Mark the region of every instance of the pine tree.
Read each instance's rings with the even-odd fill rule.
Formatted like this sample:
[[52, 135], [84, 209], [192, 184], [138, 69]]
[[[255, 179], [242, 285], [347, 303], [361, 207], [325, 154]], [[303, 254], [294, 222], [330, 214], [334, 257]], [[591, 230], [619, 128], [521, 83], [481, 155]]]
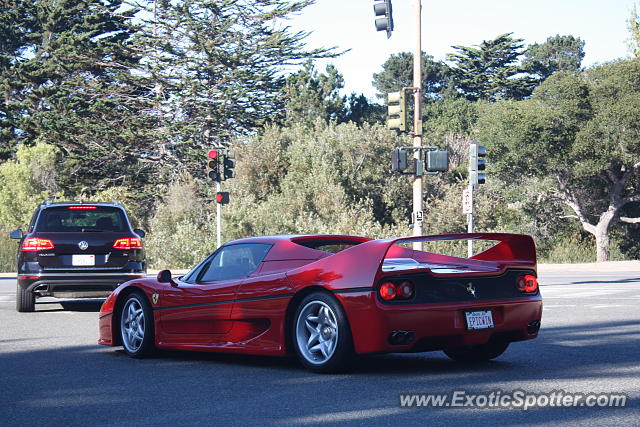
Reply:
[[452, 70], [456, 89], [470, 100], [478, 100], [495, 101], [499, 99], [521, 99], [530, 95], [536, 83], [535, 79], [528, 76], [517, 76], [524, 71], [518, 64], [519, 59], [523, 53], [523, 39], [513, 38], [511, 33], [498, 36], [494, 40], [484, 41], [476, 47], [452, 46], [459, 52], [448, 55], [448, 59], [454, 63]]

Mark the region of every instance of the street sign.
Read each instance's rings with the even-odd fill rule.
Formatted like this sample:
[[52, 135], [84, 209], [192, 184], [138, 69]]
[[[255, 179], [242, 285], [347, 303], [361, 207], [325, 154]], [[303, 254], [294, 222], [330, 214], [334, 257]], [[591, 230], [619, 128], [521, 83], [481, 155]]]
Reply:
[[422, 211], [416, 211], [415, 213], [414, 211], [415, 222], [418, 223], [422, 223], [424, 219], [424, 212]]
[[472, 214], [473, 212], [472, 189], [471, 191], [468, 187], [467, 189], [463, 190], [463, 198], [462, 202], [463, 206], [463, 213], [466, 214]]

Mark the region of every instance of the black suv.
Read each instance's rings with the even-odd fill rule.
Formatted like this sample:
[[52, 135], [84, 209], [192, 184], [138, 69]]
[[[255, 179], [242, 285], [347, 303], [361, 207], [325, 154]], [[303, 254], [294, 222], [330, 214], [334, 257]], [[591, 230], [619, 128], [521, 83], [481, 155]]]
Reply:
[[144, 231], [132, 228], [123, 207], [117, 203], [53, 203], [46, 201], [35, 210], [26, 234], [20, 228], [10, 233], [11, 238], [20, 240], [17, 258], [18, 271], [16, 308], [20, 312], [34, 312], [35, 296], [52, 296], [62, 298], [105, 297], [121, 283], [134, 278], [144, 277], [147, 273], [141, 239], [145, 236]]

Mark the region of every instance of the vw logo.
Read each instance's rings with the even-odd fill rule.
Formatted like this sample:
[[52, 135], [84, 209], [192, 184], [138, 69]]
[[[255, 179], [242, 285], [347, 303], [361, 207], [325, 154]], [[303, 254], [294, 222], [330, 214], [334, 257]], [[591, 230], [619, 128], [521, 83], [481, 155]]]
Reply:
[[84, 241], [80, 241], [78, 244], [79, 249], [84, 250], [86, 250], [89, 246], [88, 242], [83, 240]]
[[476, 290], [474, 286], [471, 282], [468, 282], [466, 290], [475, 298], [476, 296]]

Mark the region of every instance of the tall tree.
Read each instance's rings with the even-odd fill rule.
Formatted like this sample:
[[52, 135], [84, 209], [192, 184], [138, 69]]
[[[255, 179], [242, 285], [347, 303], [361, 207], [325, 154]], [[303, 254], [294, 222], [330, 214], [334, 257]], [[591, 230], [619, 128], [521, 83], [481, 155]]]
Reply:
[[[378, 91], [377, 97], [381, 98], [385, 98], [387, 93], [399, 91], [402, 87], [409, 87], [413, 86], [413, 54], [408, 52], [402, 52], [397, 54], [392, 54], [385, 62], [382, 66], [382, 70], [378, 73], [373, 74], [373, 85]], [[431, 101], [439, 98], [448, 85], [451, 77], [449, 67], [441, 61], [435, 61], [432, 56], [428, 55], [423, 52], [422, 58], [423, 64], [422, 86], [424, 91], [425, 101]]]
[[524, 49], [523, 39], [512, 37], [512, 33], [506, 33], [492, 40], [484, 41], [479, 45], [470, 47], [460, 46], [452, 46], [458, 52], [448, 55], [447, 59], [453, 62], [452, 70], [456, 89], [468, 99], [473, 101], [478, 100], [495, 101], [501, 99], [521, 99], [530, 95], [536, 83], [534, 79], [528, 76], [517, 76], [523, 72], [518, 63]]
[[84, 2], [77, 0], [41, 0], [33, 1], [13, 0], [9, 8], [3, 8], [0, 13], [8, 31], [2, 50], [0, 86], [2, 129], [2, 140], [5, 156], [14, 152], [19, 145], [32, 145], [38, 141], [45, 141], [60, 148], [66, 160], [64, 165], [68, 172], [62, 174], [63, 188], [69, 189], [85, 187], [94, 189], [129, 179], [138, 173], [138, 164], [131, 154], [144, 140], [145, 121], [131, 111], [138, 111], [145, 97], [131, 72], [140, 58], [127, 45], [134, 30], [131, 22], [136, 10], [128, 7], [120, 0]]
[[557, 35], [549, 38], [543, 43], [539, 44], [535, 43], [529, 46], [525, 53], [525, 57], [522, 64], [522, 68], [528, 72], [536, 76], [539, 80], [544, 80], [557, 71], [575, 71], [579, 70], [585, 54], [584, 49], [585, 42], [579, 38], [569, 35], [563, 36]]
[[303, 69], [287, 77], [284, 91], [286, 102], [286, 123], [290, 124], [297, 123], [313, 124], [319, 118], [327, 122], [335, 121], [344, 116], [345, 98], [338, 93], [344, 86], [344, 80], [342, 76], [333, 65], [327, 65], [325, 73], [320, 73], [314, 66], [310, 59], [304, 65]]
[[518, 102], [501, 102], [487, 107], [488, 111], [480, 120], [480, 134], [493, 154], [492, 161], [496, 171], [508, 181], [526, 185], [528, 176], [552, 180], [557, 196], [572, 212], [572, 217], [578, 220], [585, 230], [595, 236], [598, 262], [608, 260], [610, 228], [615, 223], [640, 223], [640, 218], [623, 216], [624, 208], [635, 206], [640, 202], [640, 60], [628, 60], [610, 63], [581, 72], [554, 74], [539, 86], [532, 98]]
[[311, 58], [333, 57], [340, 53], [333, 49], [307, 49], [305, 45], [306, 32], [293, 32], [284, 24], [287, 18], [313, 3], [313, 0], [262, 0], [258, 2], [249, 0], [144, 0], [142, 6], [150, 17], [145, 23], [146, 37], [153, 39], [148, 55], [146, 74], [154, 80], [163, 128], [170, 130], [164, 134], [164, 153], [176, 162], [192, 164], [198, 161], [203, 147], [224, 143], [236, 135], [256, 132], [268, 123], [282, 119], [285, 103], [281, 93], [286, 83], [283, 74], [285, 67], [296, 66]]

